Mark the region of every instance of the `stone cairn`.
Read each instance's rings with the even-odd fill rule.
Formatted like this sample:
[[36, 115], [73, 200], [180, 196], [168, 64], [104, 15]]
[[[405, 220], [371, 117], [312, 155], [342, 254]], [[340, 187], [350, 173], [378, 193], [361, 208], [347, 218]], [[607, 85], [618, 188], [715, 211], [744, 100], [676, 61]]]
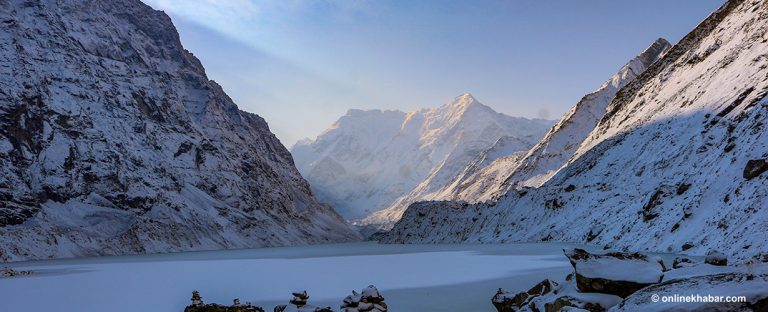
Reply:
[[191, 300], [193, 303], [185, 308], [184, 312], [265, 312], [264, 308], [254, 306], [249, 302], [243, 305], [241, 304], [239, 299], [233, 299], [233, 306], [228, 306], [216, 304], [205, 304], [200, 294], [197, 290], [193, 290]]
[[[352, 295], [347, 296], [343, 301], [341, 308], [341, 312], [384, 312], [388, 311], [387, 305], [376, 287], [371, 284], [360, 292], [352, 291]], [[205, 304], [199, 292], [195, 289], [192, 293], [191, 301], [193, 303], [185, 308], [184, 312], [264, 312], [264, 308], [253, 306], [249, 301], [242, 305], [239, 299], [233, 299], [233, 305], [229, 306], [214, 304]], [[273, 311], [276, 312], [334, 312], [330, 307], [319, 307], [308, 304], [309, 295], [305, 290], [292, 292], [292, 298], [288, 304], [276, 306]]]
[[306, 290], [302, 291], [296, 291], [292, 293], [293, 297], [290, 301], [288, 305], [279, 305], [274, 308], [274, 312], [333, 312], [333, 310], [329, 307], [322, 308], [311, 305], [308, 304], [309, 295], [307, 294]]

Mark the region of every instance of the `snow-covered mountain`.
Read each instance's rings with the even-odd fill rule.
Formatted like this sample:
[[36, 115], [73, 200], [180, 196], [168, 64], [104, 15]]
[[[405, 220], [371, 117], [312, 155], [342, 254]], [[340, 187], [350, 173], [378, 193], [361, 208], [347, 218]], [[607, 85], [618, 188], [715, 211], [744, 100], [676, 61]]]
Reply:
[[360, 238], [330, 206], [319, 204], [293, 164], [292, 157], [269, 130], [266, 122], [256, 115], [240, 111], [219, 85], [207, 78], [200, 61], [182, 47], [170, 17], [136, 0], [116, 1], [71, 0], [53, 1], [0, 1], [0, 47], [0, 238], [0, 260], [11, 260], [252, 247], [348, 241]]
[[505, 138], [508, 150], [527, 150], [538, 141], [552, 122], [546, 120], [512, 117], [501, 114], [482, 104], [467, 93], [438, 108], [422, 109], [408, 112], [371, 110], [351, 110], [314, 140], [307, 140], [297, 143], [292, 150], [298, 169], [307, 179], [320, 200], [331, 204], [345, 217], [351, 219], [361, 218], [388, 207], [401, 197], [417, 188], [429, 191], [441, 187], [453, 179], [475, 156], [491, 146], [501, 138]]
[[595, 127], [619, 89], [633, 80], [668, 50], [671, 46], [666, 40], [659, 38], [644, 51], [630, 61], [594, 91], [586, 95], [551, 128], [540, 142], [527, 152], [512, 153], [502, 147], [494, 146], [492, 150], [482, 154], [465, 169], [460, 176], [447, 187], [439, 191], [430, 199], [451, 200], [463, 200], [469, 202], [476, 202], [492, 200], [514, 188], [524, 186], [538, 187], [555, 174], [573, 155], [580, 144]]
[[470, 202], [488, 201], [510, 190], [512, 186], [520, 184], [537, 186], [550, 177], [572, 156], [578, 146], [595, 126], [618, 90], [634, 79], [671, 47], [665, 39], [658, 39], [644, 51], [625, 65], [614, 75], [594, 91], [586, 96], [553, 127], [549, 130], [542, 140], [529, 151], [521, 150], [519, 142], [515, 137], [502, 137], [494, 144], [475, 156], [466, 154], [467, 158], [454, 162], [455, 166], [463, 166], [463, 169], [452, 168], [452, 172], [460, 172], [441, 179], [428, 178], [407, 194], [397, 199], [388, 207], [362, 220], [361, 224], [373, 224], [382, 229], [388, 229], [399, 219], [410, 204], [420, 201], [433, 200], [458, 200]]
[[765, 130], [768, 107], [768, 5], [765, 1], [730, 0], [712, 14], [633, 81], [621, 89], [610, 103], [597, 124], [577, 147], [564, 165], [536, 188], [522, 188], [511, 190], [494, 203], [472, 205], [454, 202], [427, 202], [412, 205], [384, 240], [388, 242], [473, 242], [556, 241], [588, 242], [618, 248], [702, 254], [711, 247], [741, 255], [768, 249], [768, 240], [762, 231], [768, 224], [768, 142]]

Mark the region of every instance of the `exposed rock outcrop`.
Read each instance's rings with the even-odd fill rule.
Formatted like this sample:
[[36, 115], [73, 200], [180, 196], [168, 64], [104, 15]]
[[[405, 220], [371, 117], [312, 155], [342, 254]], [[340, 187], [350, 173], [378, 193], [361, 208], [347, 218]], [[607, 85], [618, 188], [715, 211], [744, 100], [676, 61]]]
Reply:
[[759, 176], [766, 171], [768, 171], [768, 161], [761, 159], [755, 160], [749, 160], [746, 165], [744, 169], [743, 176], [745, 179], [750, 180]]

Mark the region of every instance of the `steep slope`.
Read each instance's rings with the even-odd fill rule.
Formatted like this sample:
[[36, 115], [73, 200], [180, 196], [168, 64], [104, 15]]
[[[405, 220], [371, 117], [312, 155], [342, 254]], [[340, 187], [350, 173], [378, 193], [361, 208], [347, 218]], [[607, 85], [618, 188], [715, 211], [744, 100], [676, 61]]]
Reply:
[[306, 177], [321, 200], [332, 204], [344, 216], [351, 219], [361, 218], [387, 207], [395, 200], [416, 188], [447, 183], [476, 155], [495, 143], [500, 137], [510, 137], [510, 149], [522, 150], [530, 148], [542, 135], [551, 122], [543, 120], [532, 120], [503, 115], [480, 103], [468, 93], [455, 98], [452, 102], [437, 108], [416, 110], [407, 113], [396, 111], [369, 111], [351, 110], [330, 128], [318, 136], [317, 140], [300, 142], [292, 148], [298, 169]]
[[[572, 157], [576, 150], [594, 128], [605, 113], [606, 109], [618, 90], [633, 80], [672, 46], [665, 39], [658, 39], [645, 50], [626, 64], [615, 74], [594, 91], [586, 95], [552, 127], [542, 139], [526, 155], [511, 157], [489, 157], [483, 154], [457, 179], [432, 199], [453, 200], [464, 200], [470, 202], [476, 202], [490, 200], [503, 194], [516, 187], [525, 186], [538, 187], [551, 177]], [[475, 163], [492, 162], [484, 166], [479, 166]], [[490, 153], [497, 155], [504, 155], [497, 153]]]
[[580, 145], [565, 166], [538, 188], [513, 190], [492, 204], [471, 205], [447, 202], [429, 202], [412, 205], [384, 240], [390, 242], [463, 242], [558, 241], [588, 242], [618, 248], [703, 254], [708, 248], [717, 248], [740, 256], [768, 248], [768, 241], [760, 230], [768, 226], [768, 173], [768, 141], [764, 130], [768, 108], [768, 6], [764, 1], [731, 0], [722, 6], [636, 79], [620, 90], [595, 128]]
[[11, 1], [0, 2], [0, 47], [0, 243], [0, 259], [13, 260], [267, 246], [347, 241], [359, 238], [330, 207], [317, 204], [307, 184], [295, 168], [290, 154], [269, 130], [266, 122], [256, 115], [241, 111], [215, 82], [208, 80], [200, 62], [182, 47], [170, 17], [136, 0], [115, 1], [64, 0], [58, 1]]

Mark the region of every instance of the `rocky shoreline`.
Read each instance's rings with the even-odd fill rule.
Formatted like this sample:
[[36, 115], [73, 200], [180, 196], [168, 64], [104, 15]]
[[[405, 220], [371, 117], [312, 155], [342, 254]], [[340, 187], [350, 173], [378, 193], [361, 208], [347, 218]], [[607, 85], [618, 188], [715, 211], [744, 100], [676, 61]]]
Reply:
[[4, 278], [20, 276], [25, 276], [34, 274], [34, 272], [32, 271], [23, 270], [19, 271], [12, 269], [14, 268], [7, 267], [3, 267], [5, 268], [0, 269], [0, 278]]
[[[702, 263], [686, 257], [677, 257], [669, 269], [661, 259], [638, 253], [612, 252], [604, 254], [594, 254], [581, 249], [565, 249], [564, 253], [575, 270], [560, 283], [546, 279], [524, 292], [513, 294], [501, 289], [490, 299], [498, 312], [533, 311], [588, 311], [592, 312], [613, 311], [768, 311], [768, 256], [759, 255], [742, 263], [729, 266], [726, 256], [717, 251], [710, 251]], [[744, 296], [744, 302], [728, 302], [720, 296]]]
[[[369, 285], [359, 293], [354, 291], [344, 299], [340, 307], [340, 312], [387, 312], [387, 305], [384, 298], [375, 286]], [[239, 299], [234, 299], [233, 305], [227, 306], [213, 303], [208, 305], [204, 303], [198, 291], [193, 291], [191, 300], [192, 304], [186, 307], [184, 312], [265, 312], [264, 308], [252, 305], [249, 301], [242, 305]], [[273, 312], [333, 312], [334, 310], [330, 307], [319, 307], [308, 304], [309, 296], [306, 290], [292, 292], [293, 297], [288, 304], [275, 306]]]
[[[520, 311], [543, 312], [576, 311], [602, 312], [607, 311], [768, 311], [768, 254], [759, 254], [751, 258], [729, 259], [720, 251], [710, 250], [705, 257], [692, 257], [678, 256], [669, 264], [659, 257], [637, 252], [616, 252], [594, 253], [580, 248], [567, 248], [562, 251], [574, 270], [563, 279], [545, 279], [523, 292], [508, 292], [500, 287], [490, 301], [498, 312], [515, 312]], [[288, 304], [275, 306], [273, 312], [384, 312], [389, 310], [384, 298], [375, 286], [371, 285], [345, 297], [337, 310], [330, 307], [318, 307], [309, 303], [309, 294], [305, 291], [294, 291]], [[191, 303], [183, 312], [265, 312], [265, 308], [246, 303], [242, 305], [237, 298], [232, 305], [205, 304], [198, 292], [194, 290]], [[738, 302], [726, 299], [725, 297], [741, 297]], [[487, 307], [477, 307], [479, 312]]]

